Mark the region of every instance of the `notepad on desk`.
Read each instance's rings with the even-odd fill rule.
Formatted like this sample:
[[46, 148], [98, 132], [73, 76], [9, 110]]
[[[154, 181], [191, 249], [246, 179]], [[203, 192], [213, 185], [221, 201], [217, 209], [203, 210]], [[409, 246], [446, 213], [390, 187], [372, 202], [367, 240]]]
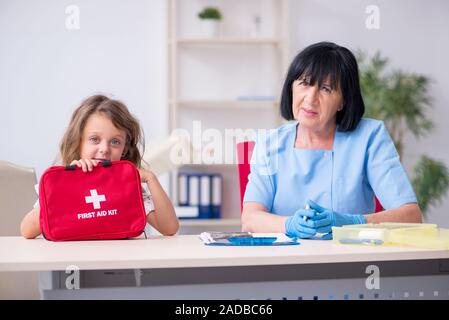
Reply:
[[291, 238], [281, 233], [261, 233], [239, 232], [204, 232], [200, 234], [200, 238], [205, 245], [218, 246], [273, 246], [292, 245], [296, 245], [300, 244], [297, 238]]

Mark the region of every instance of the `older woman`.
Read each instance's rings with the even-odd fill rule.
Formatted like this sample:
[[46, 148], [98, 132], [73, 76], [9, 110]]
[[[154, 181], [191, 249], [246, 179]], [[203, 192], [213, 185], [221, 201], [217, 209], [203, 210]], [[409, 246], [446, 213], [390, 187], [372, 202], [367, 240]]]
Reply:
[[[382, 121], [370, 119], [361, 119], [364, 113], [364, 103], [361, 95], [357, 63], [353, 54], [347, 49], [333, 43], [321, 42], [308, 47], [296, 56], [291, 64], [282, 90], [281, 113], [286, 120], [295, 120], [263, 136], [258, 137], [251, 164], [251, 172], [244, 199], [242, 218], [243, 229], [252, 232], [281, 232], [294, 237], [311, 238], [318, 233], [331, 234], [331, 227], [352, 224], [388, 222], [421, 222], [421, 213], [417, 200], [394, 145]], [[385, 211], [373, 213], [375, 196], [379, 199]]]

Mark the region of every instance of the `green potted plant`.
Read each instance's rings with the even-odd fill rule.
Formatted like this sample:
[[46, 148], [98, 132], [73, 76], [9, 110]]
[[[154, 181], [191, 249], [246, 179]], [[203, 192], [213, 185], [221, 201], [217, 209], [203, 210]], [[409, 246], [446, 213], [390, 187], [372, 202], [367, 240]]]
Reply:
[[[428, 87], [431, 80], [424, 76], [397, 70], [386, 73], [385, 68], [388, 63], [388, 59], [382, 57], [380, 53], [376, 53], [369, 61], [365, 53], [359, 51], [358, 58], [360, 69], [360, 79], [362, 92], [366, 107], [365, 116], [377, 119], [383, 120], [391, 136], [402, 159], [404, 147], [404, 134], [409, 133], [418, 138], [431, 132], [434, 123], [425, 116], [425, 109], [431, 106], [431, 99], [428, 95]], [[411, 180], [420, 206], [424, 215], [430, 206], [435, 205], [442, 200], [449, 186], [449, 175], [448, 170], [444, 163], [433, 159], [426, 155], [422, 155], [414, 167], [414, 175]]]
[[202, 11], [198, 13], [198, 17], [200, 18], [203, 28], [204, 35], [207, 37], [214, 37], [218, 35], [218, 33], [219, 21], [222, 19], [222, 15], [219, 9], [215, 7], [205, 7]]

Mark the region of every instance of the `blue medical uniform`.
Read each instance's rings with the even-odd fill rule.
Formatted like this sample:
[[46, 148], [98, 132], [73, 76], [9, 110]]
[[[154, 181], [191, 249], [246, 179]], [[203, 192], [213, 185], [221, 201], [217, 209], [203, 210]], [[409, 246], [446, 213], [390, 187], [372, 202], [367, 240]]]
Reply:
[[303, 208], [309, 199], [324, 207], [340, 213], [357, 214], [373, 213], [375, 206], [374, 199], [376, 195], [384, 209], [392, 209], [408, 203], [417, 203], [416, 197], [392, 140], [383, 122], [371, 119], [362, 119], [355, 130], [351, 132], [342, 132], [336, 131], [332, 150], [300, 149], [294, 147], [298, 123], [289, 123], [266, 134], [259, 133], [251, 161], [251, 171], [243, 202], [256, 202], [263, 205], [270, 213], [287, 216], [294, 214], [298, 209]]

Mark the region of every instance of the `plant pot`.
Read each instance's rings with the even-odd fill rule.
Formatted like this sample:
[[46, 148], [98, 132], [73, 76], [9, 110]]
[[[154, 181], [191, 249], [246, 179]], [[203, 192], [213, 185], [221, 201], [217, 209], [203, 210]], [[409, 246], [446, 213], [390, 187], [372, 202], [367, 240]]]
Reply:
[[201, 20], [203, 36], [206, 37], [214, 37], [218, 36], [219, 26], [219, 21], [214, 19], [204, 19], [202, 20]]

